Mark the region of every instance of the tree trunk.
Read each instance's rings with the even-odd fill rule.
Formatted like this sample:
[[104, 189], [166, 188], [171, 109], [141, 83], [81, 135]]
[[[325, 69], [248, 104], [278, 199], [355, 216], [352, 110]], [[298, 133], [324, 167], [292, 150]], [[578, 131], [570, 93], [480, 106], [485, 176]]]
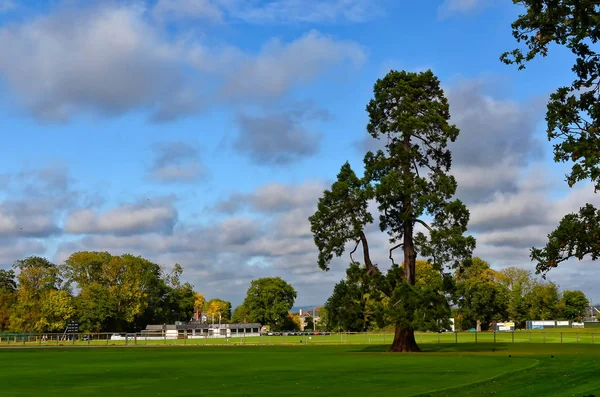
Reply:
[[421, 350], [418, 346], [416, 342], [413, 329], [401, 328], [396, 325], [394, 338], [393, 342], [388, 351], [393, 352], [421, 352]]
[[373, 265], [371, 260], [370, 257], [369, 247], [367, 239], [363, 231], [361, 231], [360, 234], [360, 238], [362, 243], [364, 260], [367, 269], [367, 273], [373, 275], [377, 273], [378, 269]]

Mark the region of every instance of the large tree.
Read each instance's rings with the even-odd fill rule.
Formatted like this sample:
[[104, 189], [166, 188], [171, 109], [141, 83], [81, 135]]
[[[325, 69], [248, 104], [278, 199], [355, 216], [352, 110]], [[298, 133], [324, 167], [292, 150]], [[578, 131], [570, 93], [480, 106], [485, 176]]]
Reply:
[[[171, 273], [167, 278], [158, 265], [141, 257], [130, 255], [113, 256], [107, 252], [83, 252], [73, 253], [62, 267], [62, 272], [69, 283], [75, 285], [80, 292], [76, 299], [78, 318], [83, 329], [94, 331], [107, 330], [117, 331], [142, 329], [149, 323], [168, 321], [173, 321], [173, 312], [179, 320], [180, 307], [174, 305], [172, 290], [165, 280], [177, 276]], [[193, 301], [188, 290], [186, 303], [185, 316], [191, 316]]]
[[[516, 4], [522, 6], [525, 12], [512, 24], [513, 35], [517, 41], [525, 44], [525, 48], [519, 48], [501, 55], [502, 62], [518, 65], [519, 69], [524, 69], [527, 63], [540, 55], [547, 56], [551, 44], [565, 47], [573, 54], [575, 62], [572, 68], [576, 78], [570, 85], [558, 88], [550, 97], [546, 113], [548, 139], [554, 143], [554, 158], [556, 162], [571, 162], [571, 171], [565, 178], [570, 187], [581, 181], [591, 180], [597, 193], [600, 188], [600, 54], [598, 44], [600, 37], [600, 3], [596, 0], [512, 0]], [[596, 261], [600, 254], [600, 210], [587, 202], [578, 212], [566, 215], [549, 237], [545, 248], [532, 248], [531, 259], [537, 262], [537, 272], [543, 274], [570, 258], [583, 259], [587, 256]]]
[[[352, 254], [361, 244], [366, 271], [375, 279], [381, 278], [380, 272], [371, 259], [365, 229], [374, 220], [368, 210], [368, 201], [374, 199], [378, 205], [380, 231], [388, 233], [390, 246], [389, 256], [394, 263], [394, 250], [402, 249], [404, 263], [398, 285], [386, 292], [394, 309], [392, 315], [396, 329], [391, 351], [419, 351], [413, 332], [420, 319], [415, 315], [422, 306], [424, 297], [415, 286], [415, 266], [418, 253], [427, 258], [440, 273], [446, 266], [455, 267], [470, 257], [476, 241], [471, 237], [464, 237], [470, 213], [462, 203], [454, 198], [457, 185], [454, 177], [450, 174], [451, 154], [447, 146], [457, 138], [459, 130], [450, 123], [449, 105], [438, 80], [431, 71], [420, 73], [392, 71], [374, 85], [374, 97], [367, 106], [369, 120], [367, 131], [373, 138], [384, 141], [385, 148], [374, 153], [367, 152], [364, 159], [365, 169], [363, 178], [359, 178], [347, 163], [342, 167], [337, 180], [319, 201], [316, 213], [310, 217], [311, 227], [319, 254], [319, 266], [326, 271], [333, 256], [342, 256], [347, 244], [355, 245]], [[422, 225], [428, 233], [416, 232], [416, 225]]]
[[264, 325], [270, 326], [272, 330], [282, 327], [286, 321], [289, 312], [293, 305], [297, 295], [295, 289], [285, 281], [279, 277], [268, 277], [258, 279], [252, 281], [243, 304], [247, 311], [249, 320], [258, 322]]

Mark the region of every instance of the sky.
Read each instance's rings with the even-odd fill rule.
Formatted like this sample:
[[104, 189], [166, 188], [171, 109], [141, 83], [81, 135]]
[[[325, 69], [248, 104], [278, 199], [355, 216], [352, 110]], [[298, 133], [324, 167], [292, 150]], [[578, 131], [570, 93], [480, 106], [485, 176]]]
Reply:
[[[590, 184], [582, 182], [570, 190], [564, 181], [568, 166], [552, 163], [552, 147], [545, 137], [544, 112], [549, 93], [571, 82], [572, 57], [562, 48], [551, 48], [549, 57], [533, 61], [524, 72], [498, 61], [502, 52], [516, 47], [510, 26], [522, 10], [510, 2], [487, 0], [429, 0], [409, 2], [386, 0], [162, 0], [154, 1], [0, 0], [0, 155], [0, 267], [8, 268], [17, 260], [32, 255], [46, 256], [59, 265], [75, 251], [94, 250], [141, 255], [169, 269], [177, 262], [185, 268], [183, 278], [208, 298], [219, 297], [240, 304], [252, 279], [279, 275], [298, 291], [297, 305], [322, 304], [345, 274], [348, 256], [334, 261], [329, 272], [320, 271], [307, 217], [314, 213], [319, 196], [329, 186], [346, 160], [360, 173], [365, 152], [378, 146], [366, 131], [366, 107], [377, 79], [393, 69], [417, 72], [431, 69], [439, 78], [450, 103], [451, 120], [462, 131], [453, 145], [453, 170], [459, 185], [457, 195], [471, 210], [469, 232], [477, 238], [476, 254], [498, 270], [511, 265], [533, 270], [529, 249], [541, 245], [565, 213], [576, 211], [587, 202], [600, 204]], [[547, 275], [563, 289], [582, 289], [593, 302], [600, 302], [599, 265], [586, 260], [565, 263]], [[372, 254], [382, 268], [389, 266], [387, 237], [374, 226], [368, 230]]]

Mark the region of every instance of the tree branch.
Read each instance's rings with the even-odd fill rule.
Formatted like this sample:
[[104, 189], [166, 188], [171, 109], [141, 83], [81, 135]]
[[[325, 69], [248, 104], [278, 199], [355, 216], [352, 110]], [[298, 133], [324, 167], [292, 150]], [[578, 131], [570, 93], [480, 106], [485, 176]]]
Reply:
[[414, 222], [419, 223], [425, 227], [430, 233], [434, 231], [433, 230], [428, 224], [423, 221], [419, 219], [415, 219]]
[[393, 247], [389, 250], [389, 259], [392, 261], [392, 265], [395, 265], [392, 252], [396, 249], [401, 247], [405, 244], [401, 243]]
[[367, 268], [367, 273], [370, 274], [375, 275], [378, 271], [378, 269], [373, 265], [371, 260], [370, 257], [369, 248], [367, 239], [363, 231], [361, 229], [360, 235], [360, 239], [362, 243], [363, 247], [363, 251], [365, 264]]
[[355, 263], [355, 261], [352, 256], [353, 253], [355, 253], [357, 249], [360, 242], [360, 240], [358, 240], [357, 239], [356, 244], [354, 248], [350, 253], [350, 257], [352, 262]]

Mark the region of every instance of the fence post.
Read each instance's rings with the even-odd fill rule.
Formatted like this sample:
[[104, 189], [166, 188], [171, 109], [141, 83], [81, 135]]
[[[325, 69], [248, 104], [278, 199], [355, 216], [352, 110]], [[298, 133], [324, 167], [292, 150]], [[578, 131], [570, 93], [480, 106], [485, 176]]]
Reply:
[[561, 331], [560, 336], [560, 342], [562, 345], [563, 341], [563, 334]]
[[496, 331], [494, 331], [494, 345], [496, 342]]
[[592, 338], [592, 344], [594, 344], [594, 333], [591, 334]]
[[512, 334], [512, 343], [514, 343], [515, 331], [513, 331]]
[[529, 341], [531, 344], [532, 340], [532, 334], [530, 331], [529, 336]]
[[455, 332], [455, 343], [458, 343], [458, 332]]
[[543, 343], [546, 343], [546, 333], [543, 333]]
[[187, 330], [184, 330], [184, 345], [188, 344], [187, 343]]
[[438, 345], [440, 342], [440, 334], [438, 331]]
[[478, 333], [479, 332], [475, 331], [475, 343], [478, 343]]
[[576, 340], [578, 344], [579, 342], [579, 336], [578, 335], [580, 334], [576, 333]]
[[421, 331], [420, 334], [420, 343], [422, 343], [423, 339], [423, 331]]

